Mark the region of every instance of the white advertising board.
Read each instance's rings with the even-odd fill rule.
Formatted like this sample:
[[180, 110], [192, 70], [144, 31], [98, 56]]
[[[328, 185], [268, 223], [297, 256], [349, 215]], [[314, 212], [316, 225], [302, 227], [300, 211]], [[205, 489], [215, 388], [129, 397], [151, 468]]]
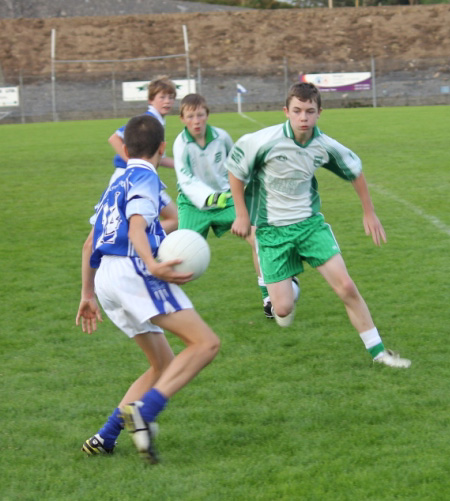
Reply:
[[[123, 101], [147, 101], [148, 86], [151, 81], [136, 81], [134, 82], [122, 82], [122, 95]], [[189, 93], [196, 93], [196, 85], [194, 79], [186, 80], [172, 80], [176, 86], [176, 99], [181, 99]]]
[[4, 107], [19, 106], [19, 87], [0, 87], [0, 107]]
[[371, 90], [371, 72], [355, 72], [353, 73], [336, 73], [314, 74], [304, 74], [300, 75], [300, 81], [312, 83], [321, 89], [321, 91], [344, 91]]

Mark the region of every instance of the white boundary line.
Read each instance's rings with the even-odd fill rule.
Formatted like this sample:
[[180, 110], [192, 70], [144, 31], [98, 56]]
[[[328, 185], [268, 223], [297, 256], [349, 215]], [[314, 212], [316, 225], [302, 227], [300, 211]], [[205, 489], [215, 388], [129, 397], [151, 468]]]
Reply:
[[[369, 187], [380, 194], [393, 200], [398, 203], [403, 205], [416, 214], [430, 223], [442, 232], [450, 236], [450, 226], [448, 226], [438, 218], [434, 216], [428, 214], [420, 208], [411, 203], [407, 201], [402, 199], [394, 194], [383, 188], [379, 186], [373, 184], [369, 184]], [[240, 116], [264, 127], [265, 125], [252, 118], [241, 112], [239, 114]]]
[[262, 126], [263, 127], [267, 127], [267, 126], [256, 120], [241, 112], [237, 113], [242, 117], [257, 124]]
[[438, 218], [434, 216], [428, 214], [420, 208], [409, 202], [399, 197], [387, 190], [377, 185], [373, 184], [369, 184], [369, 187], [380, 194], [393, 200], [398, 203], [403, 205], [416, 214], [430, 223], [442, 232], [450, 236], [450, 227], [443, 222]]

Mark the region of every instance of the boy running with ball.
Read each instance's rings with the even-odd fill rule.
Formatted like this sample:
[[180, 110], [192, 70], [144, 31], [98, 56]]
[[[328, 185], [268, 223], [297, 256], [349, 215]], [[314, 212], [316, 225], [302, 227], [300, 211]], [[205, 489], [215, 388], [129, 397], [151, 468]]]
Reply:
[[[141, 347], [151, 366], [130, 387], [116, 408], [98, 433], [83, 443], [82, 450], [89, 455], [112, 452], [118, 436], [125, 425], [141, 455], [152, 464], [158, 461], [154, 446], [154, 422], [171, 397], [182, 388], [203, 368], [213, 360], [219, 349], [219, 339], [193, 308], [192, 303], [179, 286], [192, 278], [192, 273], [178, 273], [171, 267], [180, 260], [158, 262], [155, 258], [160, 244], [166, 236], [158, 217], [164, 201], [160, 198], [164, 188], [155, 170], [165, 149], [163, 127], [155, 117], [144, 115], [130, 119], [125, 130], [125, 152], [128, 159], [126, 171], [109, 186], [96, 207], [94, 226], [83, 248], [82, 261], [82, 293], [76, 323], [81, 323], [84, 332], [92, 333], [102, 319], [95, 295], [114, 324]], [[171, 331], [188, 346], [175, 357], [165, 337], [163, 329]]]

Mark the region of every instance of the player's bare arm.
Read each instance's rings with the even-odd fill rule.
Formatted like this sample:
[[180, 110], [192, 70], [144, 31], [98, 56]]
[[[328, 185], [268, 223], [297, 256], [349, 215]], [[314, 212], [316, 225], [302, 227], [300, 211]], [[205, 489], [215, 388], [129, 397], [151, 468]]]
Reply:
[[161, 209], [160, 216], [162, 217], [161, 224], [167, 235], [178, 228], [178, 215], [177, 208], [174, 202], [170, 201], [170, 203]]
[[82, 255], [82, 283], [81, 298], [76, 318], [76, 325], [79, 325], [81, 320], [82, 331], [91, 334], [97, 329], [97, 321], [102, 321], [101, 311], [96, 300], [94, 288], [94, 279], [96, 270], [90, 267], [90, 257], [92, 250], [92, 246], [93, 230], [91, 230], [83, 246]]
[[250, 234], [251, 230], [251, 225], [249, 216], [244, 197], [244, 189], [245, 187], [244, 182], [237, 178], [230, 172], [229, 173], [230, 187], [236, 211], [236, 218], [231, 228], [231, 233], [243, 238], [247, 238]]
[[115, 133], [113, 133], [108, 140], [109, 143], [117, 154], [126, 162], [129, 160], [127, 159], [129, 159], [124, 150], [124, 143], [120, 136], [119, 136]]
[[169, 157], [162, 157], [159, 163], [159, 167], [160, 166], [168, 168], [174, 168], [174, 159]]
[[386, 235], [383, 227], [375, 212], [366, 181], [363, 173], [361, 173], [359, 177], [355, 179], [352, 183], [353, 186], [360, 199], [363, 209], [363, 223], [366, 235], [371, 235], [375, 245], [380, 246], [382, 242], [386, 243], [387, 241]]
[[129, 238], [139, 256], [144, 262], [150, 272], [156, 277], [167, 282], [174, 283], [180, 285], [189, 281], [192, 277], [194, 273], [182, 273], [176, 272], [173, 268], [174, 264], [179, 264], [181, 260], [174, 260], [162, 262], [156, 261], [154, 257], [146, 235], [147, 221], [140, 215], [136, 214], [130, 217], [129, 226]]

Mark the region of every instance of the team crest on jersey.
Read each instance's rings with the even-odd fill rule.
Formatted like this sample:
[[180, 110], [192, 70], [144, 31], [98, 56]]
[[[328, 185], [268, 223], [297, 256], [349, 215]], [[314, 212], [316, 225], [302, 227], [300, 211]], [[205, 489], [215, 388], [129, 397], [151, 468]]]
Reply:
[[222, 152], [217, 152], [215, 155], [215, 163], [217, 163], [221, 162], [222, 156]]
[[323, 156], [317, 155], [319, 156], [314, 156], [314, 167], [319, 167], [324, 164], [324, 160]]
[[231, 154], [231, 158], [234, 162], [238, 164], [242, 160], [244, 156], [244, 152], [239, 148], [238, 147], [234, 147], [232, 150]]
[[116, 240], [117, 236], [118, 229], [122, 221], [121, 215], [118, 206], [118, 199], [120, 195], [120, 192], [116, 192], [114, 195], [114, 204], [110, 207], [107, 202], [103, 205], [102, 210], [102, 221], [103, 231], [101, 237], [97, 243], [97, 247], [104, 243], [110, 244], [114, 244]]
[[277, 156], [276, 155], [276, 160], [283, 162], [285, 162], [289, 159], [288, 158], [286, 155], [282, 154]]

